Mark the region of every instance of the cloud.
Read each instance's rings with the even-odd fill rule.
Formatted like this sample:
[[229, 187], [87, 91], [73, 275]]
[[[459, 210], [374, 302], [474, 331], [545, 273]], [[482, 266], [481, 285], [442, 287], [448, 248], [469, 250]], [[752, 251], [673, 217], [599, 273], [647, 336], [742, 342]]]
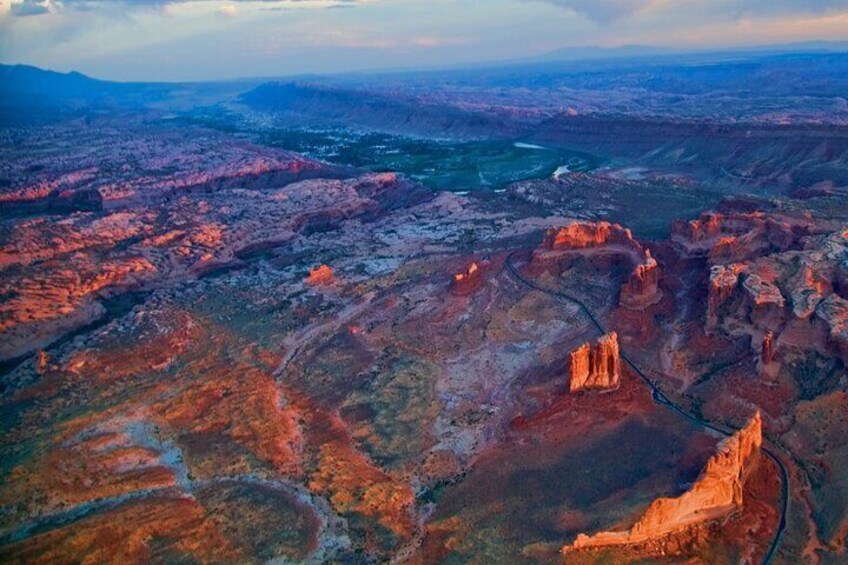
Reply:
[[10, 14], [17, 17], [39, 15], [49, 13], [49, 0], [23, 0], [20, 2], [12, 3], [10, 7]]
[[[135, 9], [165, 8], [172, 6], [195, 4], [216, 4], [215, 0], [12, 0], [9, 14], [13, 16], [26, 16], [46, 14], [52, 12], [62, 12], [68, 10], [89, 11], [121, 9], [127, 11]], [[216, 12], [226, 15], [234, 15], [236, 11], [236, 3], [244, 3], [261, 4], [282, 8], [295, 6], [305, 8], [315, 7], [319, 8], [350, 7], [367, 2], [369, 0], [230, 0], [225, 4], [219, 5]]]
[[651, 3], [651, 0], [534, 0], [554, 5], [565, 9], [599, 23], [603, 23], [628, 17], [642, 10]]
[[237, 7], [232, 4], [225, 4], [218, 9], [218, 13], [224, 16], [229, 17], [233, 17], [237, 15], [238, 11]]
[[597, 23], [606, 23], [626, 19], [643, 12], [650, 12], [655, 15], [704, 16], [733, 20], [748, 17], [762, 17], [797, 14], [817, 15], [838, 12], [848, 11], [848, 0], [531, 0], [553, 5], [585, 17]]
[[[713, 2], [707, 2], [705, 6], [710, 6], [712, 12], [720, 12], [726, 15], [737, 19], [742, 17], [796, 14], [823, 14], [844, 11], [848, 10], [848, 0], [717, 0]], [[704, 4], [704, 2], [694, 2], [690, 0], [687, 4]]]

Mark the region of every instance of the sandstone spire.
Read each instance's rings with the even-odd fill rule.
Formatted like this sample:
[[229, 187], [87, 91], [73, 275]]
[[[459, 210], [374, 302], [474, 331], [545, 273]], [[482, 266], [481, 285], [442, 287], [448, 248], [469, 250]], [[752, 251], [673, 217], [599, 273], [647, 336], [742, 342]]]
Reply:
[[585, 343], [571, 353], [569, 361], [569, 387], [572, 392], [589, 389], [611, 390], [618, 388], [620, 381], [620, 369], [619, 344], [617, 334], [613, 332], [600, 337], [595, 345]]
[[652, 256], [650, 250], [646, 249], [644, 253], [644, 262], [636, 266], [628, 279], [621, 288], [620, 303], [623, 307], [634, 310], [642, 309], [659, 301], [662, 297], [659, 287], [660, 272], [658, 263]]
[[768, 365], [773, 361], [774, 357], [774, 333], [771, 331], [767, 331], [763, 338], [762, 344], [761, 357], [763, 365]]

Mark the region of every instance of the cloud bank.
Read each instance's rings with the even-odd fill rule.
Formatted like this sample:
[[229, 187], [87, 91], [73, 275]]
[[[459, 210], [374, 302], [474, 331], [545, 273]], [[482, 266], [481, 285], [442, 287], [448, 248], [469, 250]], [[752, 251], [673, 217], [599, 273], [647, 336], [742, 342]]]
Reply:
[[594, 22], [602, 24], [628, 18], [641, 13], [649, 13], [654, 15], [699, 14], [713, 18], [720, 17], [732, 19], [793, 14], [821, 14], [834, 13], [848, 10], [848, 0], [531, 0], [552, 5], [584, 17]]
[[[204, 4], [215, 3], [208, 0], [11, 0], [9, 15], [18, 17], [59, 13], [71, 10], [94, 12], [100, 10], [108, 10], [113, 11], [117, 9], [128, 11], [140, 9], [160, 8], [183, 4]], [[247, 4], [262, 4], [282, 6], [313, 7], [324, 8], [342, 6], [351, 6], [365, 2], [367, 0], [229, 0], [228, 4], [217, 8], [224, 13], [233, 13], [234, 4], [240, 3]], [[231, 8], [222, 10], [228, 6]]]

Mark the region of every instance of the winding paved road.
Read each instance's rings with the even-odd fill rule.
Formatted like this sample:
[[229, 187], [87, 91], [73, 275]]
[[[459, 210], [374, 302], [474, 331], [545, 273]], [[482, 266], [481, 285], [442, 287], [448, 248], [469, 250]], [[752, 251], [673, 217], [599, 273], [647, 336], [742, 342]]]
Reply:
[[[726, 436], [732, 435], [736, 430], [723, 429], [687, 411], [667, 397], [648, 376], [621, 348], [620, 356], [632, 369], [650, 388], [653, 400], [692, 422], [700, 426]], [[781, 511], [779, 526], [775, 536], [763, 560], [764, 565], [770, 564], [778, 548], [787, 525], [787, 518], [789, 502], [789, 479], [786, 467], [774, 451], [765, 447], [761, 450], [776, 464], [780, 472], [782, 496]], [[508, 255], [505, 261], [506, 268], [515, 279], [524, 285], [532, 289], [576, 305], [602, 335], [608, 333], [593, 313], [580, 299], [565, 293], [544, 288], [523, 277], [513, 265], [512, 258], [522, 251], [514, 251]]]

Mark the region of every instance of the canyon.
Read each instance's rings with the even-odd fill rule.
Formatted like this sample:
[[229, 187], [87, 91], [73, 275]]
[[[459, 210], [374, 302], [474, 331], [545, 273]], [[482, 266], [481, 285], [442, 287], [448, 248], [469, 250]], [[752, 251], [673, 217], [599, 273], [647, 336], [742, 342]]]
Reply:
[[[0, 71], [0, 226], [0, 561], [11, 563], [101, 562], [302, 563], [440, 562], [621, 563], [841, 563], [848, 552], [846, 405], [848, 394], [848, 196], [844, 57], [820, 53], [645, 62], [529, 63], [503, 67], [208, 84], [119, 84], [27, 68]], [[742, 94], [753, 73], [763, 88]]]

